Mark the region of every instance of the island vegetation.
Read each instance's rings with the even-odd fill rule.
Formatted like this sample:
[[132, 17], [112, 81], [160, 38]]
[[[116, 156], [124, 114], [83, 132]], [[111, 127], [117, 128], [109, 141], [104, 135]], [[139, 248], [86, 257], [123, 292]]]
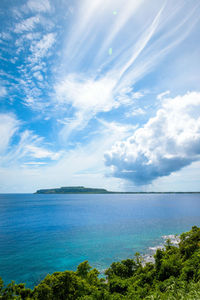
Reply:
[[101, 188], [90, 188], [82, 186], [70, 186], [66, 187], [57, 188], [47, 189], [43, 189], [37, 190], [35, 194], [171, 194], [169, 193], [175, 194], [194, 193], [200, 193], [198, 192], [121, 192], [109, 191], [105, 189]]
[[112, 193], [105, 189], [95, 188], [88, 188], [81, 186], [68, 186], [70, 187], [65, 187], [49, 189], [41, 189], [36, 191], [36, 194], [83, 194], [103, 194]]
[[138, 252], [133, 259], [127, 259], [120, 262], [114, 262], [105, 272], [106, 278], [99, 278], [99, 273], [97, 269], [91, 267], [87, 261], [80, 264], [75, 272], [74, 271], [56, 272], [51, 275], [47, 275], [39, 284], [32, 289], [26, 288], [24, 284], [16, 284], [13, 282], [4, 287], [3, 282], [0, 278], [0, 299], [4, 300], [17, 299], [23, 299], [28, 300], [32, 299], [39, 300], [114, 300], [161, 299], [165, 300], [172, 299], [176, 300], [181, 299], [185, 300], [196, 299], [200, 299], [200, 228], [193, 226], [191, 231], [184, 233], [180, 236], [180, 243], [176, 247], [168, 239], [164, 249], [157, 249], [154, 257], [155, 263], [144, 263]]

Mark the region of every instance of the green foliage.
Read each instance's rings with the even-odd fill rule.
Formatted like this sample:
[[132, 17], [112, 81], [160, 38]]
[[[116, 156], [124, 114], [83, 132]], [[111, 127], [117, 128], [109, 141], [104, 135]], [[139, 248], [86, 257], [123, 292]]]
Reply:
[[47, 275], [33, 290], [26, 288], [24, 284], [16, 284], [12, 282], [5, 287], [0, 277], [0, 299], [3, 300], [62, 300], [130, 300], [148, 299], [175, 300], [180, 299], [185, 300], [200, 299], [200, 228], [194, 226], [191, 231], [184, 233], [180, 236], [180, 243], [178, 247], [173, 246], [169, 239], [166, 243], [165, 249], [158, 249], [154, 257], [156, 262], [143, 264], [139, 253], [136, 253], [134, 259], [128, 259], [112, 263], [110, 267], [105, 271], [106, 280], [98, 277], [99, 273], [97, 269], [91, 267], [87, 260], [79, 265], [76, 272], [69, 271], [61, 272], [56, 272], [51, 275]]
[[88, 262], [89, 261], [85, 261], [81, 263], [80, 263], [77, 269], [77, 275], [83, 278], [87, 278], [88, 274], [91, 269], [91, 267]]

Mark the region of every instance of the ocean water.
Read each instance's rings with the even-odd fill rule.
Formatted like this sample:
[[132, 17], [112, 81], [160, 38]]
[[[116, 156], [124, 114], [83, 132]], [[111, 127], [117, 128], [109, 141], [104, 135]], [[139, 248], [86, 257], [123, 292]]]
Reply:
[[176, 234], [190, 230], [193, 225], [200, 226], [200, 194], [134, 194], [76, 195], [50, 195], [28, 194], [0, 194], [0, 275], [6, 284], [12, 280], [18, 282], [26, 282], [27, 287], [32, 287], [45, 277], [47, 273], [52, 273], [56, 271], [75, 270], [78, 264], [87, 259], [92, 266], [97, 268], [102, 272], [114, 261], [133, 257], [135, 252], [146, 253], [149, 248], [160, 244], [163, 235]]

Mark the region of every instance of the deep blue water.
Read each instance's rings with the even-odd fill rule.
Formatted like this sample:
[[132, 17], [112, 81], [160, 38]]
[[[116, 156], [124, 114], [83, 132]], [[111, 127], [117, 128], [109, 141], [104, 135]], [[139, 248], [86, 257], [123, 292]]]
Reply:
[[54, 271], [75, 270], [78, 264], [85, 260], [89, 260], [90, 264], [102, 271], [114, 261], [132, 257], [136, 251], [143, 253], [147, 252], [148, 247], [156, 245], [160, 243], [162, 235], [177, 234], [189, 230], [194, 225], [200, 226], [200, 194], [158, 194], [152, 195], [148, 194], [134, 195], [127, 194], [95, 195], [54, 195], [20, 194], [0, 194], [0, 275], [7, 284], [12, 280], [19, 282], [26, 282], [27, 286], [31, 287], [45, 277], [46, 273], [53, 273]]

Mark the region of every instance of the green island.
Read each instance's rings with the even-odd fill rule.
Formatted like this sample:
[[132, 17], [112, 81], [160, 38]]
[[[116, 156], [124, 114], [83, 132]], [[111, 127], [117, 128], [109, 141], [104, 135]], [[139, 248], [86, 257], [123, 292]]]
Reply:
[[181, 194], [192, 193], [192, 194], [196, 193], [200, 193], [200, 192], [121, 192], [109, 191], [105, 189], [101, 188], [90, 188], [82, 186], [69, 186], [67, 187], [56, 188], [48, 189], [41, 189], [36, 191], [35, 194], [171, 194]]
[[49, 189], [41, 189], [36, 191], [36, 194], [75, 194], [83, 194], [81, 193], [88, 194], [104, 194], [113, 193], [106, 190], [107, 189], [93, 188], [86, 188], [82, 186], [70, 186], [68, 187], [55, 188]]
[[83, 262], [78, 266], [76, 271], [55, 272], [51, 275], [47, 275], [39, 284], [32, 289], [26, 288], [25, 284], [12, 282], [5, 287], [0, 277], [0, 299], [5, 300], [15, 299], [36, 300], [124, 300], [151, 299], [176, 300], [181, 299], [185, 300], [196, 299], [200, 299], [200, 228], [193, 226], [191, 231], [181, 234], [179, 243], [176, 247], [167, 239], [164, 249], [157, 249], [154, 256], [155, 262], [144, 263], [139, 253], [136, 253], [133, 259], [127, 259], [120, 262], [113, 262], [109, 268], [105, 271], [106, 278], [99, 278], [99, 273], [97, 269], [91, 267], [87, 261]]

